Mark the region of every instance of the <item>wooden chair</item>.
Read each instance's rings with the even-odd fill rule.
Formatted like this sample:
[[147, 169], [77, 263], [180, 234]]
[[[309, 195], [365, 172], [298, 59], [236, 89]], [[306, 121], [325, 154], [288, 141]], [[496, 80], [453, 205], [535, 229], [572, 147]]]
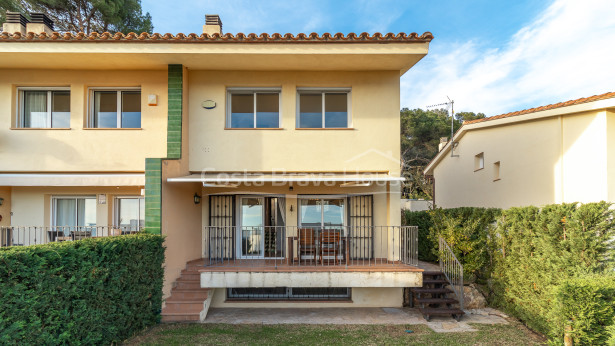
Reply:
[[[341, 235], [339, 230], [328, 230], [326, 229], [321, 232], [320, 237], [320, 260], [322, 264], [324, 261], [336, 263], [339, 259], [340, 264], [345, 257], [344, 255], [341, 259], [337, 257], [346, 252], [342, 243]], [[330, 258], [323, 258], [327, 256]]]
[[71, 233], [72, 239], [73, 240], [80, 240], [92, 237], [92, 232], [90, 231], [74, 231]]
[[315, 233], [315, 229], [303, 228], [299, 228], [298, 231], [298, 253], [299, 261], [303, 260], [304, 255], [309, 256], [309, 261], [313, 261], [316, 262], [317, 250]]

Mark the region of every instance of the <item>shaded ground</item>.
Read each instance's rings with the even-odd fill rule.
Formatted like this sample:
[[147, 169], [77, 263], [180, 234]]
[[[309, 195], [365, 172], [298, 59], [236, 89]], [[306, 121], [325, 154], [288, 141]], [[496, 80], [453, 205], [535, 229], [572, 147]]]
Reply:
[[530, 331], [514, 320], [510, 320], [508, 324], [483, 325], [479, 324], [471, 325], [478, 331], [455, 333], [436, 333], [425, 325], [288, 325], [220, 324], [167, 324], [159, 325], [127, 341], [126, 345], [220, 345], [225, 344], [260, 345], [396, 345], [536, 345], [544, 343], [543, 339]]

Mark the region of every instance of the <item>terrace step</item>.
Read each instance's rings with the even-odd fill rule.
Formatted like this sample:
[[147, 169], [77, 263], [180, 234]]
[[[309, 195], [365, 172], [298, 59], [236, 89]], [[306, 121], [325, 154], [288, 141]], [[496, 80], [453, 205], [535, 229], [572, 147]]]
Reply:
[[187, 262], [186, 269], [181, 271], [180, 276], [173, 284], [170, 297], [165, 300], [165, 306], [161, 313], [161, 321], [166, 323], [173, 322], [197, 322], [202, 321], [205, 317], [211, 301], [211, 296], [213, 290], [200, 287], [200, 273], [197, 271], [203, 266], [196, 263], [203, 263], [201, 259]]
[[438, 304], [454, 304], [459, 302], [456, 299], [452, 298], [418, 298], [414, 301], [419, 304], [425, 305]]
[[444, 294], [453, 293], [453, 291], [447, 288], [413, 288], [412, 290], [414, 293], [423, 294], [425, 293], [430, 294]]
[[448, 284], [449, 282], [445, 279], [423, 279], [423, 284]]
[[411, 291], [413, 294], [413, 303], [419, 305], [419, 310], [428, 322], [432, 316], [449, 316], [459, 320], [464, 313], [463, 310], [454, 307], [455, 304], [459, 304], [458, 300], [448, 296], [455, 291], [448, 288], [444, 288], [445, 285], [450, 284], [443, 272], [439, 271], [423, 271], [423, 286], [419, 288], [412, 288]]

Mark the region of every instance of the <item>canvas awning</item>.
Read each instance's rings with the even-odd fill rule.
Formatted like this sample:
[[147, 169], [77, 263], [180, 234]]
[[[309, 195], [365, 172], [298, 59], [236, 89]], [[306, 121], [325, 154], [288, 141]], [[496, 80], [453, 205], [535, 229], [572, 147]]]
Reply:
[[16, 173], [12, 174], [0, 174], [0, 186], [144, 186], [145, 182], [145, 177], [143, 173], [127, 173], [91, 174], [23, 174]]
[[392, 182], [398, 182], [406, 180], [402, 177], [395, 177], [385, 173], [368, 172], [358, 173], [260, 173], [225, 172], [218, 172], [214, 173], [195, 173], [187, 176], [168, 178], [167, 182], [200, 182], [204, 184], [261, 183], [281, 183], [304, 182], [329, 182], [352, 183]]

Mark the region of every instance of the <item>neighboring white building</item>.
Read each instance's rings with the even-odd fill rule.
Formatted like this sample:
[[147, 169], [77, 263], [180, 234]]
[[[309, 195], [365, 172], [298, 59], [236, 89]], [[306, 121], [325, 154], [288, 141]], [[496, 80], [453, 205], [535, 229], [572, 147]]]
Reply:
[[423, 171], [434, 179], [434, 201], [436, 206], [446, 208], [466, 206], [507, 208], [516, 206], [537, 205], [568, 202], [594, 202], [603, 200], [615, 202], [615, 92], [598, 95], [467, 122], [458, 130], [453, 139], [455, 145], [452, 155], [450, 142], [438, 154]]

